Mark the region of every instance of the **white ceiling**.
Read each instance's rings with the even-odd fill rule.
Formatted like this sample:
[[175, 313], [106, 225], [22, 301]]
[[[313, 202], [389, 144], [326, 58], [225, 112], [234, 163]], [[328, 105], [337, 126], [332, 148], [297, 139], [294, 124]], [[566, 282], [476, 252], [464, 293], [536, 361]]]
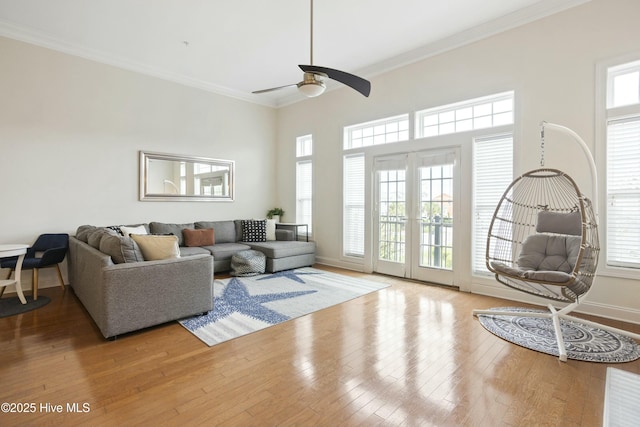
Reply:
[[[32, 43], [86, 58], [265, 105], [280, 106], [302, 99], [294, 87], [260, 95], [250, 94], [255, 90], [296, 83], [303, 77], [297, 64], [308, 64], [310, 55], [309, 26], [309, 0], [0, 0], [0, 35]], [[396, 0], [314, 0], [314, 64], [342, 70], [368, 78], [395, 68], [589, 1], [583, 0]]]

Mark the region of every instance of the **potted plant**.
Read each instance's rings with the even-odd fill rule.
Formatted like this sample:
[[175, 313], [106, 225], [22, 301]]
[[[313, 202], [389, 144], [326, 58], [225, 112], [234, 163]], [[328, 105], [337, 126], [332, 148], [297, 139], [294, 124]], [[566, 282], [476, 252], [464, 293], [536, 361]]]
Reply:
[[280, 208], [273, 208], [267, 212], [267, 218], [276, 220], [276, 223], [280, 222], [280, 218], [285, 214], [284, 210]]

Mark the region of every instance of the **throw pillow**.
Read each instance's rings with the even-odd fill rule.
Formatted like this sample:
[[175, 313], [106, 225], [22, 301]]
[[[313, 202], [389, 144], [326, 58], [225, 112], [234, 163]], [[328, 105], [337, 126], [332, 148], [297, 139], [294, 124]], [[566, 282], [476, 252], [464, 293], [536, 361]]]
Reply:
[[120, 227], [122, 226], [112, 225], [114, 226], [110, 226], [104, 227], [113, 231], [117, 234], [121, 236], [123, 236], [123, 233]]
[[183, 229], [184, 246], [189, 247], [211, 246], [215, 244], [215, 237], [213, 228], [208, 228], [204, 229]]
[[178, 258], [180, 257], [180, 252], [178, 244], [178, 237], [174, 235], [140, 235], [132, 234], [130, 236], [139, 246], [145, 261]]
[[266, 242], [266, 220], [242, 220], [242, 231], [243, 241], [248, 242]]
[[121, 232], [121, 234], [125, 237], [129, 237], [131, 234], [144, 235], [148, 234], [146, 229], [143, 224], [139, 226], [133, 226], [135, 227], [127, 226], [120, 226], [119, 228]]
[[267, 219], [266, 222], [266, 240], [268, 241], [272, 241], [276, 240], [276, 220], [272, 219]]
[[118, 235], [109, 235], [103, 237], [100, 242], [99, 250], [111, 256], [112, 260], [115, 264], [123, 263], [140, 262], [145, 260], [140, 249], [134, 240], [129, 237], [125, 237]]

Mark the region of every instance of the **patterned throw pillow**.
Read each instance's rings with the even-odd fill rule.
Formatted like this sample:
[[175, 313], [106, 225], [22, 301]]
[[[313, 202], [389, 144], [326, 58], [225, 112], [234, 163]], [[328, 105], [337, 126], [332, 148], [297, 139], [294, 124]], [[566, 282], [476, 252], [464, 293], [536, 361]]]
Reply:
[[242, 240], [246, 242], [266, 242], [266, 220], [242, 220]]
[[124, 235], [121, 229], [121, 226], [113, 225], [114, 226], [110, 226], [104, 227], [110, 229], [116, 232], [118, 235], [123, 236], [125, 236]]

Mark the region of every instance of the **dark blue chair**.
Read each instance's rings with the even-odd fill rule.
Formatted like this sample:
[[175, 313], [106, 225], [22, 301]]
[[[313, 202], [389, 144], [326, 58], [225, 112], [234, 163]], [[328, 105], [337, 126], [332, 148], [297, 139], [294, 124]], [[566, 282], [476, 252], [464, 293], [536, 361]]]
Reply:
[[[44, 268], [55, 267], [57, 271], [59, 281], [63, 291], [65, 287], [63, 279], [59, 265], [64, 259], [69, 246], [69, 234], [42, 234], [37, 239], [35, 243], [28, 249], [23, 261], [22, 268], [24, 270], [32, 269], [32, 289], [33, 299], [37, 300], [38, 284], [38, 270]], [[9, 279], [16, 266], [17, 261], [17, 257], [3, 259], [0, 263], [0, 267], [10, 269], [6, 279]], [[4, 291], [4, 287], [0, 289], [0, 298]]]

